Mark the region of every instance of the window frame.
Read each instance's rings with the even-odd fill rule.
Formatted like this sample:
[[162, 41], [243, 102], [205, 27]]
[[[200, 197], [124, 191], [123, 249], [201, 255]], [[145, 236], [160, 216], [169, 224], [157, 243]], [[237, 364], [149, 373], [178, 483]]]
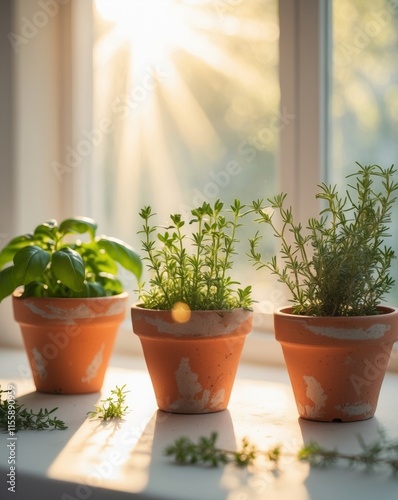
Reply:
[[280, 185], [283, 192], [289, 193], [290, 200], [294, 213], [298, 214], [298, 220], [304, 222], [318, 212], [318, 203], [315, 197], [317, 186], [325, 176], [327, 160], [327, 122], [329, 103], [327, 80], [330, 73], [330, 59], [327, 53], [327, 43], [330, 33], [329, 25], [331, 4], [330, 0], [279, 0], [280, 24], [280, 74], [281, 96], [281, 113], [295, 116], [280, 130]]

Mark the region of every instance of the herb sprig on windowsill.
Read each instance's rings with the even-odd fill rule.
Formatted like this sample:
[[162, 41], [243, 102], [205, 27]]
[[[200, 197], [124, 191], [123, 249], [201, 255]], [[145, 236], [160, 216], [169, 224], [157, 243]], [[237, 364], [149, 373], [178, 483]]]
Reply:
[[102, 405], [95, 405], [95, 410], [88, 412], [88, 416], [92, 419], [96, 418], [105, 420], [116, 419], [120, 419], [124, 417], [127, 412], [128, 407], [125, 403], [126, 395], [129, 391], [125, 390], [126, 384], [121, 387], [116, 386], [116, 388], [111, 390], [111, 395], [105, 399], [101, 400]]
[[0, 429], [4, 431], [9, 431], [10, 422], [12, 422], [12, 432], [29, 429], [32, 430], [64, 430], [68, 428], [65, 423], [53, 414], [58, 410], [58, 406], [50, 410], [43, 408], [36, 412], [31, 409], [26, 408], [24, 404], [19, 404], [16, 399], [11, 405], [7, 398], [3, 400], [3, 395], [8, 396], [9, 390], [2, 390], [0, 386]]
[[[166, 456], [173, 456], [177, 464], [182, 465], [194, 464], [197, 465], [208, 465], [214, 467], [232, 462], [239, 466], [246, 466], [250, 464], [257, 458], [259, 451], [256, 446], [250, 443], [248, 439], [243, 439], [241, 449], [236, 451], [219, 448], [216, 445], [218, 434], [214, 431], [209, 437], [201, 436], [196, 444], [189, 438], [184, 436], [176, 439], [174, 443], [165, 449]], [[278, 446], [269, 451], [269, 459], [277, 463], [280, 451], [280, 447]]]
[[[208, 437], [201, 436], [196, 444], [189, 438], [184, 436], [177, 439], [163, 451], [166, 456], [174, 457], [174, 461], [180, 465], [202, 465], [214, 467], [230, 463], [243, 467], [251, 465], [261, 456], [277, 468], [282, 457], [287, 456], [292, 457], [291, 453], [283, 452], [281, 444], [274, 446], [265, 451], [260, 450], [245, 437], [242, 441], [241, 449], [235, 450], [229, 450], [221, 448], [216, 445], [218, 434], [214, 432]], [[343, 453], [337, 450], [324, 447], [315, 442], [311, 442], [300, 449], [295, 456], [299, 461], [306, 462], [315, 467], [322, 467], [335, 466], [343, 463], [351, 466], [358, 465], [373, 470], [388, 467], [394, 475], [398, 475], [398, 440], [388, 440], [384, 433], [380, 431], [378, 440], [367, 444], [359, 435], [358, 439], [361, 449], [358, 453]]]

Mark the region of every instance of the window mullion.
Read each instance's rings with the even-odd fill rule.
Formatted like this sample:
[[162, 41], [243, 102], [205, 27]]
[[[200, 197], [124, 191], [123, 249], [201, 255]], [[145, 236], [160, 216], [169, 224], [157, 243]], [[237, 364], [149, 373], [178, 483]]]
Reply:
[[281, 0], [279, 4], [280, 26], [280, 63], [281, 113], [283, 126], [280, 132], [280, 185], [282, 191], [289, 193], [289, 200], [300, 221], [305, 222], [317, 212], [318, 206], [314, 196], [324, 173], [326, 158], [326, 89], [327, 75], [326, 46], [325, 42], [328, 30], [327, 25], [329, 0]]

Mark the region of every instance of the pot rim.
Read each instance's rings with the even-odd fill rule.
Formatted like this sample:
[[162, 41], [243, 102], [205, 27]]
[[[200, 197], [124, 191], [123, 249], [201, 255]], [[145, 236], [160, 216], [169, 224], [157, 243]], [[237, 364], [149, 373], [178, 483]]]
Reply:
[[12, 299], [18, 301], [32, 300], [43, 301], [84, 301], [105, 300], [109, 300], [117, 298], [127, 298], [129, 294], [125, 291], [119, 294], [106, 296], [92, 297], [34, 297], [36, 296], [21, 297], [22, 293], [22, 289], [19, 289], [14, 291], [12, 295]]
[[[194, 310], [190, 310], [191, 314], [195, 314], [200, 313], [200, 314], [213, 313], [218, 313], [216, 314], [225, 313], [231, 313], [235, 311], [246, 311], [249, 313], [253, 313], [252, 309], [241, 307], [237, 308], [229, 309], [214, 309]], [[131, 305], [131, 310], [142, 311], [148, 312], [148, 314], [155, 313], [171, 313], [172, 309], [154, 309], [143, 307], [140, 303], [135, 303]]]
[[398, 338], [398, 308], [383, 306], [379, 306], [383, 314], [362, 316], [342, 316], [338, 317], [328, 316], [307, 316], [289, 313], [292, 307], [284, 307], [274, 313], [274, 333], [276, 341], [283, 343], [304, 344], [310, 346], [336, 346], [352, 345], [379, 344], [380, 342], [384, 344], [394, 343]]
[[215, 338], [226, 338], [230, 336], [241, 335], [247, 335], [252, 330], [252, 318], [253, 312], [242, 308], [237, 308], [230, 310], [196, 310], [184, 312], [180, 316], [178, 312], [174, 315], [172, 309], [164, 310], [143, 308], [135, 304], [131, 306], [131, 315], [133, 331], [138, 337], [166, 339], [167, 338], [181, 340]]
[[273, 314], [283, 317], [292, 317], [298, 319], [315, 320], [320, 321], [333, 319], [333, 321], [345, 321], [350, 318], [374, 318], [396, 314], [398, 314], [398, 308], [393, 306], [385, 305], [381, 305], [376, 308], [382, 313], [378, 315], [347, 316], [315, 316], [294, 314], [292, 313], [293, 307], [291, 306], [283, 306], [276, 309]]

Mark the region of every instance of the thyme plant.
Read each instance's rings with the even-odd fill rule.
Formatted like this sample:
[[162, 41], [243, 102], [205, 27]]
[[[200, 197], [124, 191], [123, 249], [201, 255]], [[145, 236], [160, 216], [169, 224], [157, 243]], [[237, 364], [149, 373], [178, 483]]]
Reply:
[[[292, 295], [293, 313], [316, 316], [356, 316], [378, 314], [377, 308], [395, 283], [389, 272], [394, 255], [392, 247], [384, 245], [384, 240], [389, 234], [389, 227], [398, 184], [394, 178], [396, 171], [394, 166], [384, 169], [377, 165], [365, 166], [358, 165], [360, 170], [346, 177], [355, 181], [348, 185], [344, 196], [340, 195], [336, 186], [322, 184], [316, 197], [325, 204], [318, 218], [311, 218], [306, 228], [296, 221], [291, 208], [285, 206], [286, 194], [280, 194], [267, 200], [271, 206], [263, 207], [263, 200], [254, 201], [251, 208], [258, 216], [255, 221], [269, 226], [280, 243], [280, 259], [274, 256], [268, 261], [264, 261], [258, 247], [261, 237], [259, 232], [250, 240], [250, 257], [258, 269], [266, 266], [279, 280], [287, 286]], [[281, 221], [273, 220], [276, 214]]]
[[[250, 285], [243, 289], [236, 287], [241, 284], [231, 278], [230, 273], [233, 266], [233, 259], [236, 253], [237, 234], [245, 206], [236, 199], [225, 216], [222, 202], [218, 200], [212, 205], [206, 202], [191, 211], [193, 218], [187, 223], [180, 214], [170, 214], [171, 224], [166, 227], [153, 225], [151, 220], [154, 215], [150, 206], [144, 207], [139, 214], [144, 222], [139, 234], [143, 235], [142, 246], [151, 276], [149, 281], [150, 289], [145, 291], [145, 284], [140, 285], [139, 300], [143, 308], [169, 310], [177, 303], [185, 303], [192, 310], [205, 310], [230, 309], [240, 307], [249, 308], [252, 302]], [[187, 231], [187, 225], [193, 226], [191, 231]]]

